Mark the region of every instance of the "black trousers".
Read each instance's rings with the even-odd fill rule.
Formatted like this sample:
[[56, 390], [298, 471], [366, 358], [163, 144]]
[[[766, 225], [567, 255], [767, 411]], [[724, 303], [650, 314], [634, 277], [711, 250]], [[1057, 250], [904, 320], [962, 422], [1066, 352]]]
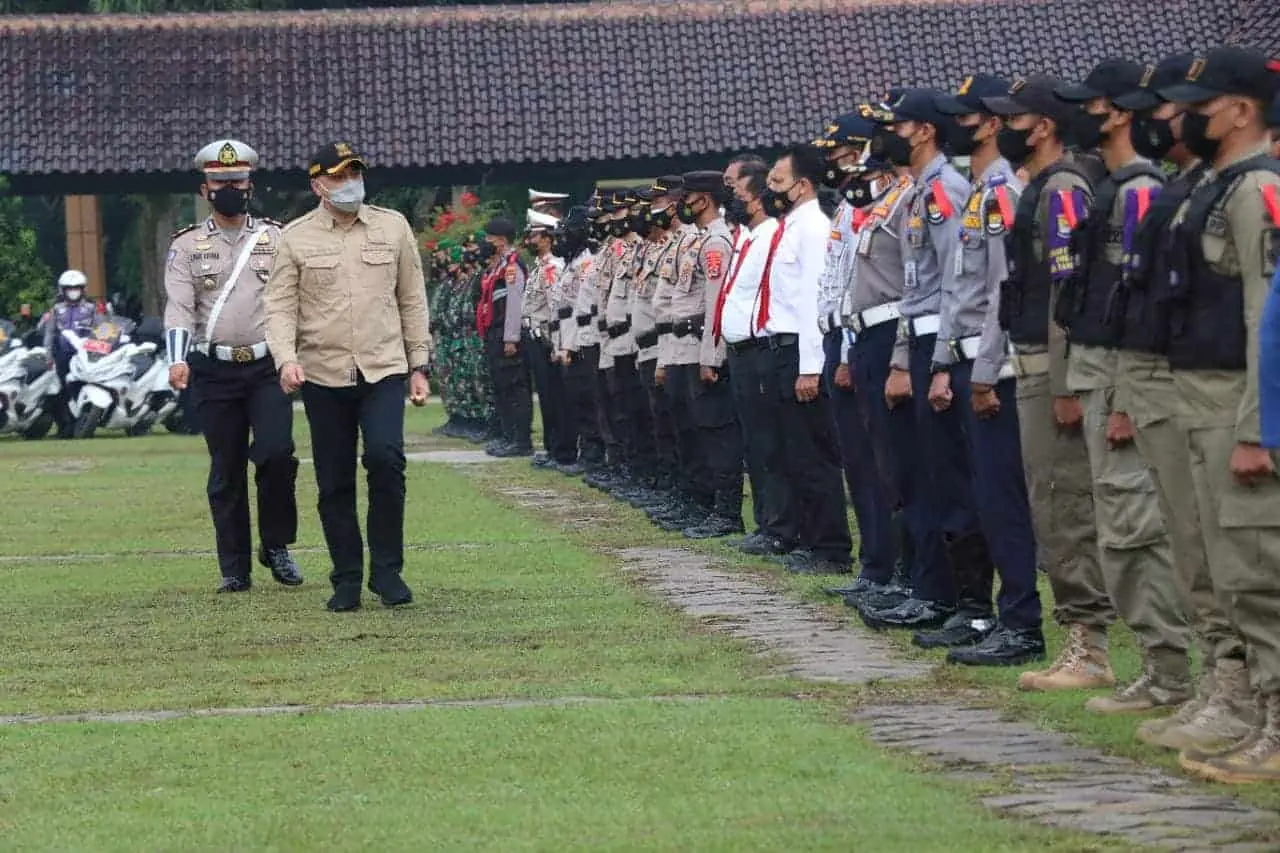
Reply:
[[536, 389], [542, 424], [544, 450], [556, 461], [564, 463], [572, 462], [576, 456], [577, 435], [572, 420], [568, 417], [563, 376], [558, 366], [551, 362], [552, 351], [549, 340], [544, 337], [536, 337], [527, 329], [522, 336], [521, 353]]
[[654, 461], [656, 486], [661, 489], [671, 488], [676, 485], [680, 470], [677, 437], [671, 410], [672, 404], [670, 393], [665, 385], [660, 386], [655, 383], [656, 357], [639, 363], [638, 370], [649, 401], [654, 447]]
[[297, 530], [296, 481], [298, 466], [292, 434], [293, 418], [292, 403], [279, 386], [277, 372], [270, 357], [249, 363], [223, 362], [192, 352], [188, 361], [191, 373], [188, 400], [193, 406], [210, 455], [210, 470], [207, 488], [221, 573], [225, 577], [249, 577], [253, 560], [247, 470], [250, 459], [255, 465], [258, 532], [262, 547], [283, 548], [295, 542]]
[[652, 419], [647, 394], [636, 366], [636, 353], [614, 357], [614, 367], [607, 372], [612, 430], [621, 448], [625, 463], [641, 479], [652, 479], [655, 474], [655, 454]]
[[679, 394], [691, 417], [696, 437], [695, 455], [698, 460], [697, 473], [703, 492], [710, 494], [710, 507], [716, 515], [741, 522], [743, 494], [743, 444], [742, 431], [737, 419], [727, 366], [718, 369], [719, 379], [713, 383], [702, 382], [700, 365], [694, 364], [668, 368], [668, 385]]
[[600, 431], [605, 448], [607, 465], [614, 468], [624, 465], [626, 462], [624, 449], [614, 427], [613, 400], [609, 390], [612, 379], [611, 374], [613, 367], [599, 369], [600, 351], [596, 346], [597, 358], [597, 369], [594, 376], [594, 399]]
[[665, 369], [665, 387], [670, 395], [672, 416], [680, 462], [680, 473], [677, 486], [688, 500], [708, 510], [714, 505], [714, 491], [698, 433], [697, 419], [693, 408], [694, 386], [699, 383], [699, 365], [668, 365]]
[[369, 547], [370, 580], [375, 586], [380, 579], [401, 574], [403, 567], [403, 540], [405, 493], [404, 418], [405, 375], [398, 374], [370, 384], [360, 375], [355, 386], [331, 387], [305, 382], [301, 393], [312, 437], [314, 464], [319, 494], [318, 509], [332, 565], [330, 579], [335, 588], [361, 584], [363, 569], [363, 544], [356, 508], [356, 474], [357, 442], [362, 437], [364, 450], [361, 460], [367, 474], [369, 499], [366, 523]]
[[786, 476], [793, 488], [797, 507], [798, 541], [801, 547], [812, 551], [816, 557], [845, 563], [849, 562], [852, 545], [844, 495], [843, 468], [828, 397], [820, 385], [819, 397], [809, 403], [800, 403], [795, 396], [795, 384], [799, 374], [799, 349], [794, 343], [790, 345], [763, 348], [767, 395], [777, 395]]
[[783, 440], [780, 427], [781, 401], [774, 384], [776, 380], [772, 371], [772, 359], [765, 347], [736, 351], [728, 354], [729, 383], [742, 434], [746, 466], [752, 489], [754, 519], [757, 530], [769, 536], [794, 544], [799, 538], [798, 512], [792, 483], [787, 479]]
[[494, 404], [503, 439], [515, 445], [524, 447], [531, 445], [532, 413], [532, 395], [529, 371], [519, 350], [513, 357], [506, 356], [501, 324], [489, 329], [485, 342], [487, 358], [494, 387]]
[[576, 352], [570, 352], [570, 363], [563, 368], [564, 381], [568, 408], [579, 441], [578, 458], [584, 465], [597, 466], [605, 463], [605, 446], [601, 430], [599, 409], [596, 396], [598, 376], [599, 346], [590, 346]]

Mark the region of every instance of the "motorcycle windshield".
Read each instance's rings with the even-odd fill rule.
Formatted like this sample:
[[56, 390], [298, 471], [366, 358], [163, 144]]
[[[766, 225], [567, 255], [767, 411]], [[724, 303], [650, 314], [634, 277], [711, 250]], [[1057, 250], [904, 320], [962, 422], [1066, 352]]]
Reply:
[[11, 349], [15, 347], [20, 343], [20, 339], [16, 336], [16, 327], [10, 320], [0, 319], [0, 355], [4, 355]]
[[91, 329], [84, 342], [84, 350], [90, 361], [95, 361], [115, 350], [119, 343], [122, 332], [121, 326], [113, 322], [100, 322]]

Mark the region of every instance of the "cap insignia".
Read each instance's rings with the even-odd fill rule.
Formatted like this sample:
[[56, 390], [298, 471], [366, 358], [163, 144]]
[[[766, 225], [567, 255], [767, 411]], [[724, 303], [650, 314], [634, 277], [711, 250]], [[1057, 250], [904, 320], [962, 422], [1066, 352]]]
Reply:
[[1013, 83], [1008, 93], [1010, 95], [1016, 94], [1024, 89], [1028, 82], [1023, 78], [1017, 78]]
[[1155, 65], [1148, 64], [1145, 68], [1141, 79], [1139, 83], [1140, 88], [1144, 89], [1149, 88], [1152, 78], [1156, 69]]
[[1197, 56], [1191, 64], [1184, 79], [1188, 82], [1195, 82], [1202, 74], [1206, 66], [1206, 60]]
[[341, 158], [344, 158], [353, 156], [353, 152], [349, 144], [344, 142], [340, 142], [335, 145], [336, 154]]
[[963, 82], [959, 88], [958, 93], [961, 96], [968, 95], [974, 81], [973, 77], [969, 75]]
[[218, 162], [225, 166], [233, 166], [238, 162], [239, 158], [236, 149], [230, 142], [226, 142], [220, 149], [218, 155]]

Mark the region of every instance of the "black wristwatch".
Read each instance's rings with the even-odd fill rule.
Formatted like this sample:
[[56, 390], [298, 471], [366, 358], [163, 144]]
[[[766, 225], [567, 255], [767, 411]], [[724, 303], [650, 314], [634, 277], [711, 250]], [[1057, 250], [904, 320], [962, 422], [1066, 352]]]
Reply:
[[950, 365], [937, 363], [935, 362], [931, 364], [930, 375], [935, 375], [939, 373], [949, 373]]

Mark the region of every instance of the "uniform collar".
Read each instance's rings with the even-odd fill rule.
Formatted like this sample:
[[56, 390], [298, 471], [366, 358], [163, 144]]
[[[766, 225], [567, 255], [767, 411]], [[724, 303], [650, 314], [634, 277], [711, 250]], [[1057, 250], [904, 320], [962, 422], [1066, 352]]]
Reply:
[[939, 153], [928, 163], [921, 173], [921, 183], [926, 184], [939, 176], [948, 162], [945, 154]]
[[[338, 226], [338, 221], [334, 214], [321, 202], [318, 208], [327, 227], [332, 229]], [[368, 205], [362, 204], [356, 213], [355, 220], [362, 222], [367, 225], [370, 224], [367, 214]]]
[[1241, 155], [1219, 168], [1210, 167], [1211, 171], [1218, 173], [1248, 159], [1259, 155], [1268, 153], [1271, 147], [1270, 143], [1264, 143], [1254, 148], [1241, 153]]
[[1013, 170], [1010, 163], [1003, 157], [998, 157], [987, 166], [979, 177], [977, 186], [982, 187], [986, 187], [995, 176], [1002, 175], [1007, 177], [1013, 174]]

